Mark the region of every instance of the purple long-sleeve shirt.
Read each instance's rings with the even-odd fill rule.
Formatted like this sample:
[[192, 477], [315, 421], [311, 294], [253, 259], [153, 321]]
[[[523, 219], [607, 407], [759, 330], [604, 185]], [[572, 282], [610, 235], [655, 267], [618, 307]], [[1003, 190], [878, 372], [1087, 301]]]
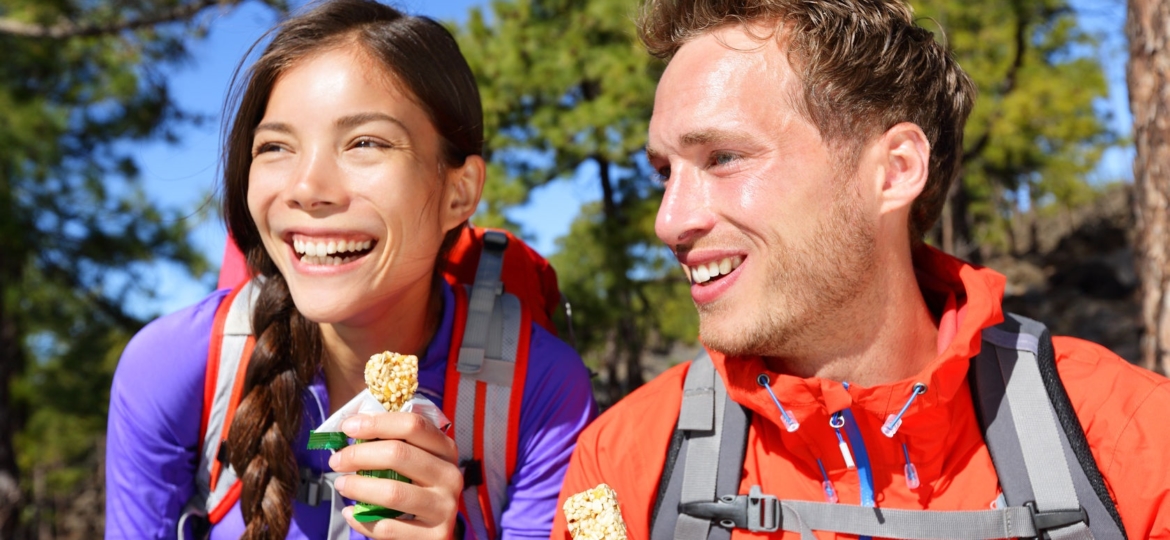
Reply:
[[[178, 516], [193, 492], [200, 445], [199, 436], [208, 348], [215, 311], [228, 291], [219, 290], [195, 305], [151, 322], [130, 341], [118, 366], [112, 387], [108, 429], [106, 538], [175, 538]], [[532, 327], [529, 368], [524, 390], [516, 471], [508, 488], [510, 503], [502, 514], [500, 531], [503, 539], [548, 538], [560, 488], [577, 435], [596, 414], [588, 373], [576, 352], [536, 324]], [[419, 390], [441, 407], [454, 315], [454, 294], [444, 283], [443, 292], [444, 307], [441, 325], [420, 361]], [[323, 376], [318, 375], [306, 393], [302, 434], [295, 451], [299, 465], [327, 472], [329, 452], [305, 450], [308, 431], [322, 422], [330, 406]], [[327, 503], [312, 507], [296, 502], [288, 539], [325, 539], [331, 510]], [[238, 502], [210, 532], [213, 540], [238, 538], [245, 528]], [[351, 530], [351, 538], [365, 538]]]

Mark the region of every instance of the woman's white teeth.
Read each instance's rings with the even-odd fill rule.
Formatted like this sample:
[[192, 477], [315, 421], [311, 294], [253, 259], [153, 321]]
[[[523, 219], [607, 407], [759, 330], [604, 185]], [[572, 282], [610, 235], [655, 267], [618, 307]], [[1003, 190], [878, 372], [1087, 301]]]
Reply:
[[347, 263], [358, 258], [353, 256], [345, 257], [322, 256], [310, 255], [306, 255], [301, 258], [302, 263], [310, 265], [318, 265], [335, 266]]
[[334, 240], [317, 242], [301, 240], [294, 240], [294, 250], [299, 254], [305, 256], [301, 259], [306, 261], [309, 257], [324, 258], [339, 253], [351, 252], [368, 250], [372, 245], [372, 241], [368, 240], [364, 241], [354, 241]]
[[704, 283], [722, 275], [727, 275], [737, 268], [743, 261], [742, 256], [735, 256], [692, 267], [683, 266], [685, 272], [693, 283]]

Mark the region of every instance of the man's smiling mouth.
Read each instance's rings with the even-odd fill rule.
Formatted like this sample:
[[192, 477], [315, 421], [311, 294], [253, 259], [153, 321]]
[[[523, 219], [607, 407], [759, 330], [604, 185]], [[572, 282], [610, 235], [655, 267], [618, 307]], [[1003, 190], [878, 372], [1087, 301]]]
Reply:
[[682, 264], [683, 269], [691, 283], [702, 284], [718, 279], [729, 274], [741, 265], [743, 261], [743, 256], [726, 257], [720, 260], [694, 266], [693, 268], [686, 265]]

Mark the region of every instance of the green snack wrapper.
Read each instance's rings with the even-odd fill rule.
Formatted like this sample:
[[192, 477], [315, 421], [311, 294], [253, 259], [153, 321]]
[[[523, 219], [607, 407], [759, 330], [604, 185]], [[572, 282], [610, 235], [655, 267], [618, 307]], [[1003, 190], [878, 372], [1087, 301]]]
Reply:
[[[403, 515], [403, 512], [377, 505], [358, 502], [355, 506], [353, 515], [356, 521], [361, 522], [370, 522], [382, 519], [392, 519]], [[413, 483], [410, 479], [390, 469], [385, 470], [359, 471], [358, 474], [369, 477], [396, 480], [408, 483]]]
[[[339, 450], [349, 445], [349, 440], [340, 427], [344, 420], [357, 414], [378, 414], [387, 412], [382, 405], [367, 389], [339, 409], [315, 430], [311, 430], [307, 446], [309, 450], [327, 449], [333, 451]], [[446, 429], [450, 422], [436, 405], [424, 396], [417, 394], [403, 406], [402, 412], [410, 412], [424, 416], [440, 429]], [[370, 522], [382, 519], [392, 519], [402, 516], [403, 512], [373, 504], [356, 502], [354, 516], [358, 522]], [[368, 470], [358, 471], [360, 475], [375, 478], [388, 479], [412, 483], [412, 480], [392, 470]], [[365, 441], [355, 440], [353, 444], [359, 444]]]

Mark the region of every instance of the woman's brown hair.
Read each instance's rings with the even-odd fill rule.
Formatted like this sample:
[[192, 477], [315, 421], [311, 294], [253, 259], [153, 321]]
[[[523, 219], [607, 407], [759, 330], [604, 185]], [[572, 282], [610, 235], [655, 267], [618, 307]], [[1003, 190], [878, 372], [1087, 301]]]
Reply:
[[[297, 312], [287, 285], [264, 248], [246, 202], [254, 129], [263, 117], [271, 91], [281, 75], [310, 55], [339, 47], [355, 46], [383, 65], [388, 75], [426, 111], [441, 139], [440, 158], [445, 166], [460, 167], [468, 156], [482, 154], [483, 136], [482, 108], [475, 80], [451, 33], [430, 18], [409, 16], [372, 0], [330, 0], [278, 25], [273, 39], [235, 87], [236, 112], [225, 136], [223, 211], [228, 230], [246, 257], [251, 270], [264, 278], [251, 320], [256, 342], [248, 367], [243, 394], [226, 443], [227, 459], [242, 481], [241, 508], [246, 526], [244, 538], [284, 538], [288, 532], [299, 475], [293, 446], [301, 432], [306, 388], [320, 369], [324, 352], [319, 326]], [[462, 228], [450, 230], [443, 246], [450, 246]]]

